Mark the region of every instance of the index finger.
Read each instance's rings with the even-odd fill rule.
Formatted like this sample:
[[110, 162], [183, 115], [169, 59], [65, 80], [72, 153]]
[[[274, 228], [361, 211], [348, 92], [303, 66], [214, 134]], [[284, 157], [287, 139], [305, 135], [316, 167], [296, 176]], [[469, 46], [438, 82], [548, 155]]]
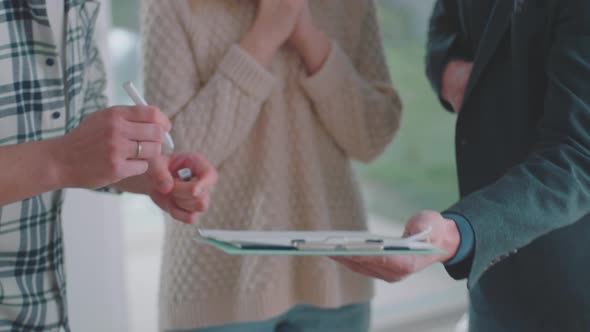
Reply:
[[122, 113], [124, 118], [130, 122], [158, 124], [168, 132], [171, 128], [171, 123], [168, 117], [156, 107], [150, 106], [130, 106], [126, 107], [126, 111]]

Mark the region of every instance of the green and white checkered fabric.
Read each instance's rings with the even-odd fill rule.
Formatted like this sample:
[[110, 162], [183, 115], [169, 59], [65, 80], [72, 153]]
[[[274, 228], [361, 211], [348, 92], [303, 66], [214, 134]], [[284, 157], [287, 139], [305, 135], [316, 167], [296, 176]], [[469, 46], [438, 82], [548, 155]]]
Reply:
[[[83, 118], [91, 112], [106, 107], [105, 88], [105, 73], [94, 38], [94, 28], [99, 9], [99, 1], [66, 0], [64, 11], [67, 24], [66, 34], [65, 71], [57, 53], [57, 49], [46, 11], [46, 0], [0, 0], [0, 145], [10, 145], [59, 137], [78, 125]], [[54, 191], [13, 204], [0, 207], [0, 331], [69, 331], [65, 297], [65, 283], [61, 221], [62, 191]]]

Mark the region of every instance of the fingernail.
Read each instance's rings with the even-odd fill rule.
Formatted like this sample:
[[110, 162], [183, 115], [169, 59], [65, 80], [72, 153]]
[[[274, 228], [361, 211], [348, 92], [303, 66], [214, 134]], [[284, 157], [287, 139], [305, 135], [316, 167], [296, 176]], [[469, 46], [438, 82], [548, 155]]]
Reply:
[[193, 192], [193, 196], [196, 197], [200, 196], [201, 195], [203, 190], [202, 189], [201, 185], [199, 183], [195, 188]]

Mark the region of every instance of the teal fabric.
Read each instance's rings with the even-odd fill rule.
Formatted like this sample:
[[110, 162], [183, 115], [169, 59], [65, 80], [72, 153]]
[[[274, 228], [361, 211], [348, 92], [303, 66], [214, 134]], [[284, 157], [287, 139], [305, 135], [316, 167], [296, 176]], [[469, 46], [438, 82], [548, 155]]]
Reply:
[[590, 191], [590, 19], [590, 0], [495, 0], [491, 11], [481, 7], [488, 1], [456, 0], [438, 0], [431, 20], [427, 56], [427, 73], [434, 87], [440, 96], [442, 74], [449, 59], [462, 58], [475, 62], [456, 125], [456, 154], [461, 200], [446, 211], [464, 216], [474, 229], [474, 254], [458, 264], [445, 267], [454, 278], [468, 278], [472, 331], [590, 331]]
[[187, 331], [176, 331], [179, 332], [365, 332], [369, 330], [370, 320], [370, 304], [366, 303], [354, 304], [334, 309], [326, 309], [303, 305], [296, 306], [284, 314], [269, 320], [256, 322], [250, 322], [219, 326]]
[[472, 227], [466, 218], [460, 215], [452, 213], [443, 213], [443, 217], [450, 220], [454, 221], [458, 229], [460, 236], [460, 245], [454, 257], [444, 265], [446, 266], [450, 266], [458, 264], [463, 262], [470, 257], [473, 253], [475, 243], [474, 242], [474, 233]]

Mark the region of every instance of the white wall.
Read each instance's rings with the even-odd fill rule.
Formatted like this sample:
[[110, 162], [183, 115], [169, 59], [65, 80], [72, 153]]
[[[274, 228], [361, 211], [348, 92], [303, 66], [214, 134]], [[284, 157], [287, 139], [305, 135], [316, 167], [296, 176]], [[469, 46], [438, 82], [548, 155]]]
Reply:
[[67, 190], [64, 214], [64, 225], [65, 251], [69, 315], [73, 331], [94, 332], [122, 332], [129, 331], [128, 327], [125, 282], [124, 275], [124, 251], [121, 219], [121, 205], [120, 198], [81, 190]]

